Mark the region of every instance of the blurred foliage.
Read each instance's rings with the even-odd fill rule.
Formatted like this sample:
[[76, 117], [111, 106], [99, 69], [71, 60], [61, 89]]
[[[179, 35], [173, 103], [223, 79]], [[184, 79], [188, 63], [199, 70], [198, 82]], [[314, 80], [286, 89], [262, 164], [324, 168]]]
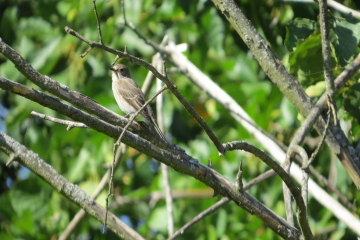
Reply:
[[[301, 123], [294, 109], [262, 71], [243, 42], [221, 13], [207, 0], [192, 1], [126, 0], [127, 19], [133, 23], [141, 33], [158, 44], [166, 34], [177, 43], [188, 43], [187, 57], [240, 104], [258, 125], [286, 144], [291, 140], [292, 136]], [[121, 113], [112, 95], [109, 67], [115, 56], [95, 48], [84, 59], [79, 56], [89, 47], [63, 30], [66, 25], [92, 40], [99, 41], [92, 1], [88, 0], [44, 1], [0, 0], [0, 37], [23, 56], [37, 71], [94, 99], [104, 106], [116, 112]], [[2, 94], [3, 100], [9, 103], [9, 113], [6, 119], [7, 133], [38, 154], [69, 180], [91, 194], [102, 177], [111, 161], [114, 140], [95, 131], [84, 129], [73, 129], [67, 133], [67, 127], [30, 116], [32, 110], [60, 118], [64, 116], [13, 94]], [[317, 79], [305, 82], [304, 86], [315, 98], [323, 92], [320, 38], [316, 30], [318, 8], [317, 4], [288, 3], [264, 0], [237, 0], [238, 5], [294, 75], [302, 82], [299, 72]], [[29, 171], [15, 163], [10, 168], [2, 167], [9, 158], [1, 153], [0, 239], [57, 239], [79, 209]], [[167, 239], [166, 207], [163, 199], [151, 205], [147, 197], [154, 191], [164, 190], [158, 163], [133, 149], [128, 149], [115, 174], [114, 182], [116, 194], [134, 200], [112, 208], [113, 212], [147, 239]], [[220, 158], [213, 144], [175, 98], [168, 91], [164, 95], [164, 118], [168, 136], [189, 154], [203, 163], [213, 159], [213, 168], [234, 182], [240, 160], [244, 162], [243, 181], [247, 182], [268, 169], [259, 159], [241, 152], [228, 152], [226, 157]], [[179, 239], [280, 239], [258, 219], [244, 211], [233, 203], [229, 203], [215, 213], [205, 218], [183, 234]], [[170, 78], [182, 93], [208, 123], [222, 142], [244, 140], [261, 147], [254, 138], [236, 121], [226, 109], [202, 92], [180, 74], [171, 74]], [[128, 53], [150, 62], [155, 52], [131, 31], [122, 25], [123, 19], [120, 0], [97, 1], [104, 44], [122, 51], [126, 45]], [[359, 39], [358, 22], [331, 10], [334, 75], [338, 75], [359, 49], [356, 45]], [[310, 196], [309, 219], [317, 239], [354, 239], [355, 235]], [[343, 126], [348, 126], [351, 143], [359, 141], [359, 96], [358, 75], [338, 95], [337, 101]], [[208, 195], [200, 200], [192, 198], [182, 198], [173, 200], [176, 230], [221, 198]], [[274, 177], [250, 189], [250, 193], [279, 215], [284, 216], [282, 185], [278, 177]], [[89, 216], [81, 222], [72, 234], [71, 239], [117, 239], [109, 230], [102, 235], [101, 224]], [[198, 181], [169, 169], [173, 189], [191, 192], [210, 189]], [[337, 175], [336, 186], [355, 204], [360, 200], [360, 196], [340, 163], [336, 161]], [[0, 75], [31, 87], [38, 88], [18, 72], [12, 63], [0, 55]], [[328, 176], [330, 171], [330, 150], [325, 146], [313, 164], [323, 175]], [[146, 69], [122, 60], [129, 67], [135, 80], [141, 85], [147, 73]], [[344, 2], [352, 9], [359, 9], [359, 2], [349, 0]], [[106, 189], [96, 200], [104, 206]], [[355, 40], [348, 42], [350, 32], [354, 34]], [[314, 149], [309, 145], [304, 145], [310, 154]], [[312, 131], [311, 137], [318, 136]], [[150, 95], [156, 91], [154, 86]]]

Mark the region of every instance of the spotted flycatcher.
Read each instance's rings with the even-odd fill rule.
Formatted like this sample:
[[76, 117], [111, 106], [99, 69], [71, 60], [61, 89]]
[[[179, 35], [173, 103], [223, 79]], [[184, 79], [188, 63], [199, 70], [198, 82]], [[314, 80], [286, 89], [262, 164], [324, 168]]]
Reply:
[[[121, 64], [118, 64], [113, 67], [109, 69], [112, 71], [112, 89], [117, 103], [122, 111], [126, 113], [126, 116], [134, 114], [145, 104], [146, 100], [144, 94], [133, 79], [131, 78], [129, 69], [125, 65]], [[149, 104], [147, 107], [141, 111], [139, 115], [145, 118], [145, 120], [151, 124], [162, 138], [165, 140], [164, 136], [157, 124], [155, 120], [154, 114]]]

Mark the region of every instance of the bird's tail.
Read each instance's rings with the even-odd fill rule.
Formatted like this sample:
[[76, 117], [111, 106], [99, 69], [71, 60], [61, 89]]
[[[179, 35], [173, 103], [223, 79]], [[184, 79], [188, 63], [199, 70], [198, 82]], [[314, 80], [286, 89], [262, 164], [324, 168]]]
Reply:
[[[155, 121], [153, 121], [153, 125], [158, 134], [163, 140], [167, 141], [164, 135], [159, 127]], [[154, 120], [153, 118], [152, 120]]]

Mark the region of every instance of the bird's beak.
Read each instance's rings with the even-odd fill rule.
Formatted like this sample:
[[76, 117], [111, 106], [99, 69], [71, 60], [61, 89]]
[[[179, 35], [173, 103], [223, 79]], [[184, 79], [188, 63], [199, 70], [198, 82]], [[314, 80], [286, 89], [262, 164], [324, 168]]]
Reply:
[[110, 68], [111, 71], [115, 71], [115, 69], [114, 68]]

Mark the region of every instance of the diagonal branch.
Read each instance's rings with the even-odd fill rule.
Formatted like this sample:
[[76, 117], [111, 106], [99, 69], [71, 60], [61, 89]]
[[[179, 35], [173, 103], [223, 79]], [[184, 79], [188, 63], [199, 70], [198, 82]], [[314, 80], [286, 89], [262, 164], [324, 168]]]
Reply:
[[[199, 214], [181, 228], [171, 236], [167, 239], [169, 240], [173, 240], [180, 236], [181, 235], [189, 228], [198, 222], [202, 219], [218, 210], [220, 208], [230, 202], [231, 200], [227, 198], [222, 198], [222, 199], [210, 207]], [[243, 190], [245, 191], [249, 189], [253, 186], [264, 180], [265, 180], [275, 175], [275, 173], [273, 170], [269, 170], [264, 173], [260, 175], [253, 179], [243, 186]]]
[[[262, 68], [279, 89], [289, 100], [299, 113], [306, 117], [312, 109], [314, 104], [301, 87], [298, 82], [288, 71], [264, 39], [245, 16], [237, 5], [233, 0], [212, 0], [217, 8], [223, 13], [232, 26], [247, 45]], [[345, 135], [338, 126], [331, 126], [329, 133], [326, 137], [326, 141], [329, 146], [337, 156], [352, 179], [356, 186], [360, 189], [360, 161]], [[320, 134], [324, 131], [325, 125], [324, 120], [321, 118], [316, 121], [315, 128]]]
[[[110, 195], [112, 195], [112, 188], [115, 165], [116, 158], [115, 157], [116, 148], [120, 146], [121, 141], [127, 129], [130, 125], [135, 119], [151, 102], [160, 94], [167, 89], [169, 88], [165, 87], [159, 91], [151, 98], [134, 114], [133, 114], [128, 123], [123, 129], [118, 139], [114, 145], [113, 156], [110, 178], [109, 183], [109, 187], [108, 194], [106, 198], [106, 209], [104, 229], [106, 228], [107, 219], [108, 207], [108, 203]], [[172, 146], [164, 140], [169, 146], [171, 148]]]
[[[171, 55], [170, 56], [173, 61], [186, 75], [193, 83], [226, 108], [236, 120], [244, 126], [248, 132], [252, 134], [279, 163], [284, 163], [286, 147], [279, 145], [278, 141], [274, 142], [274, 139], [270, 138], [254, 121], [241, 107], [236, 101], [232, 98], [212, 80], [202, 72], [186, 57], [176, 48], [174, 43], [170, 42], [171, 45], [168, 48]], [[360, 234], [360, 221], [357, 219], [341, 205], [311, 179], [309, 181], [309, 191], [317, 201], [330, 210], [340, 220], [346, 223], [346, 225], [358, 234]], [[335, 82], [335, 86], [341, 86], [356, 73], [360, 66], [360, 54], [337, 78]], [[344, 204], [354, 211], [355, 208], [353, 204], [349, 204], [345, 197], [335, 188], [330, 185], [326, 178], [320, 174], [310, 165], [310, 170], [322, 183], [326, 184], [327, 188], [335, 192]], [[302, 174], [298, 165], [293, 165], [290, 174], [299, 182], [301, 182]], [[320, 108], [316, 108], [311, 111], [318, 111]], [[326, 100], [326, 94], [324, 96]]]
[[75, 127], [82, 128], [89, 128], [85, 124], [71, 121], [60, 119], [43, 114], [33, 111], [32, 110], [31, 115], [33, 115], [42, 118], [49, 121], [65, 125], [67, 125], [67, 131], [68, 131]]
[[239, 150], [243, 150], [249, 152], [253, 154], [259, 158], [276, 172], [286, 184], [294, 198], [297, 206], [298, 221], [303, 234], [304, 234], [305, 239], [313, 239], [313, 236], [307, 220], [307, 216], [306, 207], [300, 191], [295, 184], [291, 178], [281, 166], [263, 151], [250, 144], [249, 144], [244, 141], [236, 141], [224, 144], [225, 151]]
[[[85, 216], [86, 214], [85, 210], [81, 209], [73, 218], [64, 231], [60, 236], [58, 240], [66, 240], [77, 225]], [[103, 189], [105, 188], [106, 184], [110, 178], [111, 169], [108, 169], [106, 173], [104, 175], [99, 184], [92, 194], [90, 198], [98, 199], [97, 198]], [[123, 143], [118, 149], [116, 153], [116, 159], [115, 166], [117, 166], [121, 161], [123, 157], [123, 153], [122, 155], [121, 153], [124, 148], [125, 151], [125, 146]]]
[[[104, 222], [105, 209], [99, 205], [91, 198], [79, 187], [69, 182], [62, 176], [51, 166], [48, 164], [35, 153], [31, 151], [4, 133], [0, 132], [0, 150], [9, 155], [17, 155], [16, 161], [28, 168], [37, 175], [44, 180], [55, 189], [67, 198], [90, 214], [101, 222]], [[120, 221], [118, 217], [111, 213], [108, 222], [108, 227], [121, 238], [136, 240], [144, 239], [140, 235], [124, 223]]]
[[223, 147], [221, 143], [207, 124], [199, 114], [195, 110], [177, 89], [166, 76], [157, 71], [155, 67], [143, 60], [139, 58], [133, 56], [127, 53], [122, 52], [109, 47], [87, 39], [69, 27], [65, 27], [65, 31], [70, 34], [76, 37], [82, 41], [88, 44], [92, 47], [100, 48], [108, 52], [119, 56], [120, 57], [128, 60], [144, 67], [151, 71], [154, 75], [157, 78], [164, 82], [172, 93], [173, 93], [182, 104], [185, 108], [198, 123], [201, 127], [206, 133], [212, 141], [216, 147], [220, 156], [224, 155], [224, 151]]
[[[37, 71], [20, 55], [17, 52], [4, 42], [0, 39], [0, 53], [1, 53], [14, 64], [17, 69], [27, 78], [42, 89], [49, 92], [62, 99], [104, 120], [112, 124], [116, 125], [125, 126], [128, 122], [126, 118], [113, 112], [102, 106], [95, 101], [88, 97], [78, 92], [72, 90], [68, 87], [54, 80], [47, 76], [41, 74]], [[142, 130], [146, 132], [146, 129], [141, 128], [140, 124], [134, 123], [132, 126], [131, 130], [137, 134], [141, 134]]]
[[[302, 235], [297, 229], [290, 226], [279, 216], [273, 212], [251, 195], [247, 193], [240, 194], [236, 189], [235, 185], [217, 172], [207, 166], [200, 163], [195, 159], [188, 155], [181, 149], [179, 150], [173, 149], [174, 152], [169, 152], [154, 145], [138, 136], [126, 131], [123, 137], [123, 142], [141, 152], [169, 166], [178, 172], [194, 177], [208, 186], [214, 189], [217, 193], [229, 198], [239, 206], [245, 209], [256, 216], [263, 221], [276, 233], [280, 236], [287, 239], [299, 239]], [[0, 77], [0, 88], [17, 94], [39, 103], [71, 118], [76, 121], [82, 122], [88, 126], [113, 138], [117, 139], [122, 129], [114, 126], [108, 123], [61, 102], [57, 99], [48, 95], [22, 85]]]

